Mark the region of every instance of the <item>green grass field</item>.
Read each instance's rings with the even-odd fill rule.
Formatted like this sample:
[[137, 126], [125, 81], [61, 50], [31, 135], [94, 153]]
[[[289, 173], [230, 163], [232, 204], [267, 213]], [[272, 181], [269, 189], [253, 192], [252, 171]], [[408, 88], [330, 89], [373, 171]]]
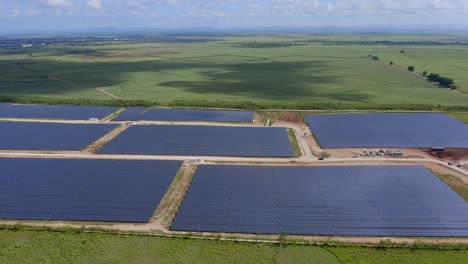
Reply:
[[[168, 103], [177, 100], [210, 100], [269, 102], [300, 102], [378, 103], [468, 105], [468, 97], [434, 85], [416, 75], [388, 64], [389, 59], [402, 66], [409, 64], [415, 65], [417, 71], [433, 71], [454, 78], [461, 91], [468, 91], [468, 78], [466, 74], [468, 67], [468, 48], [464, 46], [416, 46], [402, 47], [371, 45], [325, 45], [314, 43], [304, 46], [273, 48], [250, 48], [234, 47], [240, 43], [256, 41], [275, 42], [316, 39], [337, 40], [363, 40], [357, 36], [314, 37], [310, 36], [295, 35], [275, 37], [262, 36], [256, 37], [228, 37], [223, 40], [203, 43], [171, 43], [121, 44], [103, 43], [79, 47], [34, 48], [32, 58], [27, 50], [0, 50], [0, 94], [43, 96], [58, 98], [114, 99], [109, 95], [97, 89], [102, 89], [116, 96], [131, 99], [141, 99], [163, 103]], [[140, 56], [109, 58], [85, 59], [76, 54], [112, 55], [135, 54]], [[178, 53], [161, 55], [140, 55], [150, 52], [169, 52]], [[369, 53], [377, 55], [385, 61], [375, 61], [368, 58]], [[407, 40], [412, 38], [400, 36], [389, 39]], [[369, 39], [381, 40], [386, 38], [380, 36]], [[399, 54], [400, 49], [406, 49], [406, 54]], [[419, 40], [424, 37], [413, 37]]]
[[348, 247], [342, 246], [309, 246], [291, 245], [253, 244], [233, 242], [151, 237], [152, 236], [123, 235], [69, 232], [31, 231], [21, 230], [0, 230], [0, 263], [4, 264], [17, 263], [158, 263], [291, 263], [331, 263], [377, 263], [381, 264], [392, 263], [448, 263], [455, 264], [468, 262], [468, 250], [464, 249], [413, 249], [371, 248], [352, 246]]
[[468, 113], [450, 113], [449, 115], [467, 124], [468, 124]]

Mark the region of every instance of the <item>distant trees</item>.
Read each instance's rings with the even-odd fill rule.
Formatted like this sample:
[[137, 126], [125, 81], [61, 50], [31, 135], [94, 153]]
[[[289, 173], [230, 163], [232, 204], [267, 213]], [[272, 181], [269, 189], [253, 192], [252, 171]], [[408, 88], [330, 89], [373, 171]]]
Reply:
[[394, 62], [392, 61], [391, 60], [389, 64], [391, 65], [394, 65]]
[[408, 71], [413, 72], [415, 71], [415, 67], [413, 66], [409, 66], [408, 69]]
[[400, 53], [405, 53], [405, 50], [400, 50]]
[[425, 77], [427, 76], [427, 71], [423, 71], [422, 75]]
[[372, 56], [372, 59], [375, 60], [379, 60], [379, 57], [377, 56]]
[[437, 83], [441, 86], [453, 89], [456, 89], [456, 87], [453, 79], [441, 76], [438, 74], [431, 73], [426, 77], [430, 80]]

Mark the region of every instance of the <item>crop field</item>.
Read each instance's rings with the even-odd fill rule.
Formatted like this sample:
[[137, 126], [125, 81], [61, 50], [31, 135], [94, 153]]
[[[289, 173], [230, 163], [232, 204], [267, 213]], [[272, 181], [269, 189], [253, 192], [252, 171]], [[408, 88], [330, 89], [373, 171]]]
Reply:
[[[353, 41], [375, 41], [384, 39], [395, 41], [422, 40], [439, 40], [447, 37], [426, 36], [377, 37], [369, 36], [310, 36], [299, 35], [283, 37], [252, 36], [248, 37], [226, 37], [215, 41], [174, 43], [165, 42], [136, 44], [120, 43], [105, 43], [70, 46], [39, 47], [30, 49], [0, 50], [0, 94], [42, 96], [57, 98], [120, 99], [141, 99], [163, 103], [168, 103], [178, 100], [238, 101], [267, 102], [304, 102], [378, 103], [464, 105], [468, 104], [468, 97], [445, 88], [441, 88], [406, 70], [408, 64], [414, 64], [417, 72], [432, 71], [454, 79], [461, 92], [468, 92], [468, 80], [466, 76], [468, 47], [464, 46], [384, 45], [362, 45]], [[368, 54], [379, 56], [381, 60], [372, 60]], [[256, 42], [265, 44], [261, 47], [251, 47]], [[292, 41], [296, 41], [304, 45], [288, 45]], [[390, 60], [395, 62], [394, 66], [389, 65]], [[279, 43], [287, 43], [275, 48]], [[408, 52], [400, 54], [400, 49]]]

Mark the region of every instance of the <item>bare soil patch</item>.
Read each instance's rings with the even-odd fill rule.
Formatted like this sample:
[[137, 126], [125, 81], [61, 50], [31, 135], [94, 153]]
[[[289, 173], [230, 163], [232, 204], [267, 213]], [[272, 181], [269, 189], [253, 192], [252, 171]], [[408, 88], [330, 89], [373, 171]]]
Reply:
[[258, 113], [254, 113], [254, 123], [257, 125], [262, 125], [262, 126], [266, 124], [267, 118], [264, 116]]
[[274, 116], [275, 122], [279, 122], [296, 123], [304, 124], [304, 121], [300, 113], [294, 112], [274, 112], [273, 115]]
[[124, 124], [116, 128], [110, 132], [99, 139], [92, 144], [87, 147], [84, 151], [90, 153], [94, 153], [100, 148], [104, 145], [106, 144], [116, 137], [121, 133], [128, 128], [128, 126]]
[[430, 156], [441, 160], [454, 161], [468, 160], [468, 149], [448, 149], [443, 152], [437, 152], [430, 150], [426, 150], [424, 151], [430, 155]]
[[197, 165], [185, 162], [182, 167], [181, 170], [161, 201], [153, 217], [153, 220], [159, 221], [162, 227], [168, 229], [171, 224], [173, 219], [177, 213], [178, 209], [184, 198], [190, 184], [193, 176], [197, 169]]

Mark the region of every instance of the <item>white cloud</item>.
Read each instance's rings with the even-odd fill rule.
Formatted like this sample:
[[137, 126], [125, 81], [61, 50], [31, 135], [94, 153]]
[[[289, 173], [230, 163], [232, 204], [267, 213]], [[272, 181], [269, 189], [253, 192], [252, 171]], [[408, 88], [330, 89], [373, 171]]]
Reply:
[[101, 0], [88, 0], [86, 4], [87, 4], [87, 6], [95, 10], [102, 10], [103, 8]]
[[46, 3], [47, 6], [57, 8], [67, 8], [72, 7], [75, 5], [69, 0], [47, 0]]

